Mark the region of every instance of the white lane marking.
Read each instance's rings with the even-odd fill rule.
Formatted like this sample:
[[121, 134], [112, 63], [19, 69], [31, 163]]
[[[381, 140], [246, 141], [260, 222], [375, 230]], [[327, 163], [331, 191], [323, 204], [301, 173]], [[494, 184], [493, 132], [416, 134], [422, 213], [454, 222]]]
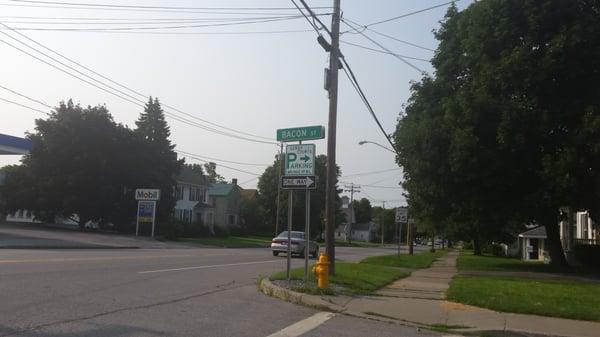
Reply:
[[269, 260], [261, 261], [245, 262], [237, 263], [223, 264], [211, 265], [199, 266], [189, 267], [177, 268], [167, 269], [155, 270], [137, 272], [140, 274], [155, 273], [165, 272], [178, 271], [200, 269], [204, 269], [221, 267], [240, 266], [246, 265], [261, 264], [277, 262], [283, 261], [279, 259], [277, 260]]
[[334, 313], [326, 312], [320, 312], [312, 316], [289, 326], [266, 337], [296, 337], [301, 335], [315, 328], [324, 323], [336, 315]]

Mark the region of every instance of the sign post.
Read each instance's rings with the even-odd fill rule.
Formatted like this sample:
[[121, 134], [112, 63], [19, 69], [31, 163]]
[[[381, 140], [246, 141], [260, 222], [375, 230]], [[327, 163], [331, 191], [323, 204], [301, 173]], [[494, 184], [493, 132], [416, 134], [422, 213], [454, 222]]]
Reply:
[[[400, 255], [401, 247], [401, 240], [402, 226], [404, 223], [408, 223], [408, 208], [406, 207], [396, 207], [395, 221], [398, 225], [398, 250], [397, 254]], [[407, 233], [407, 237], [409, 236]], [[410, 231], [410, 229], [407, 230]]]
[[281, 177], [281, 188], [289, 190], [288, 205], [288, 227], [287, 250], [287, 268], [286, 273], [288, 285], [290, 285], [291, 253], [291, 239], [293, 204], [293, 190], [305, 190], [306, 196], [305, 239], [304, 255], [305, 259], [304, 282], [308, 282], [308, 261], [310, 253], [310, 189], [316, 189], [315, 164], [315, 144], [301, 144], [306, 140], [323, 139], [325, 135], [325, 128], [322, 126], [308, 126], [306, 127], [301, 127], [281, 129], [277, 129], [277, 140], [281, 142], [294, 142], [298, 140], [299, 144], [291, 144], [286, 146], [286, 151], [284, 165], [284, 173]]
[[156, 210], [156, 206], [157, 202], [160, 198], [160, 189], [136, 189], [135, 196], [138, 201], [137, 215], [136, 224], [136, 236], [140, 235], [139, 234], [139, 229], [140, 223], [152, 223], [151, 232], [151, 237], [154, 237], [155, 230]]

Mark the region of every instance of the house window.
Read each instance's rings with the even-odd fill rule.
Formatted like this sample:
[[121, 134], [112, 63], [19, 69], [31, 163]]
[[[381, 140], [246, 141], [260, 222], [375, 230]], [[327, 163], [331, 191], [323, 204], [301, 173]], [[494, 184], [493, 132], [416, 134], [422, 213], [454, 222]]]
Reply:
[[235, 223], [235, 215], [229, 215], [229, 220], [228, 224], [230, 225], [234, 225]]
[[178, 185], [177, 184], [175, 193], [176, 191], [175, 197], [176, 195], [176, 200], [183, 200], [184, 191], [184, 187], [182, 185]]

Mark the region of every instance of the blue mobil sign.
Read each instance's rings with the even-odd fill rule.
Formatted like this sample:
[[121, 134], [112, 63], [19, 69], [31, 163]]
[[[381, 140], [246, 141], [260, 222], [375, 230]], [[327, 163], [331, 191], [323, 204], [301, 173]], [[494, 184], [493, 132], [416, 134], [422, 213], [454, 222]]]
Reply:
[[156, 202], [154, 201], [139, 201], [138, 204], [138, 214], [137, 214], [139, 223], [140, 222], [153, 222], [155, 214]]

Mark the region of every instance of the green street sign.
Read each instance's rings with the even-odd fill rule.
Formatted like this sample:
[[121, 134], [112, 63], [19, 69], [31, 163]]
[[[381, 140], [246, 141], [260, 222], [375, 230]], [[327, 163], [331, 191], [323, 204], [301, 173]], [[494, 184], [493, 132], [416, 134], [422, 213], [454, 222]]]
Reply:
[[325, 130], [324, 126], [308, 126], [306, 127], [301, 127], [281, 129], [277, 129], [277, 141], [284, 142], [299, 141], [321, 139], [325, 138]]

